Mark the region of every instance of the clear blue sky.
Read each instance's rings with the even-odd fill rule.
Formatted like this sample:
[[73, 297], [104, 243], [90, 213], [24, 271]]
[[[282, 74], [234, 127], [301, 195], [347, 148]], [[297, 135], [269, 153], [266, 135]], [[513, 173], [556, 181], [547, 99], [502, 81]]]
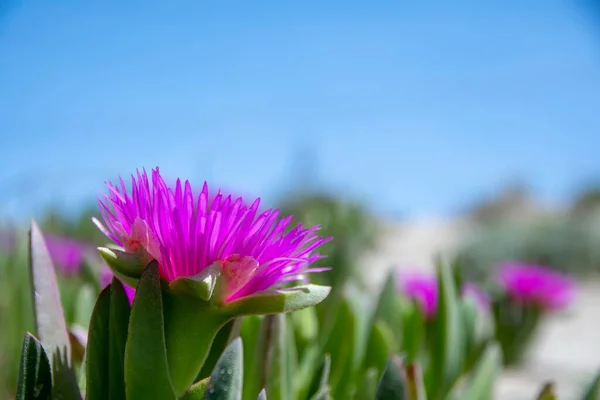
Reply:
[[529, 181], [541, 199], [563, 201], [582, 181], [600, 176], [600, 32], [585, 8], [554, 0], [499, 2], [474, 1], [415, 2], [153, 1], [22, 1], [4, 9], [0, 19], [0, 183], [2, 194], [0, 217], [28, 217], [50, 203], [71, 207], [95, 196], [107, 179], [132, 172], [134, 168], [160, 166], [165, 175], [209, 182], [274, 199], [291, 174], [297, 146], [310, 143], [318, 160], [320, 183], [359, 196], [380, 212], [447, 213], [517, 177]]

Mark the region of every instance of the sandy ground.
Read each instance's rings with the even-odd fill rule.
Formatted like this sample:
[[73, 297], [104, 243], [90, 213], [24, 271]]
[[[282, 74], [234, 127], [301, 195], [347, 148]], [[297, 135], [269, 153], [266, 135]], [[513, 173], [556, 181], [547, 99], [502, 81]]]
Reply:
[[[544, 382], [551, 380], [557, 383], [557, 392], [561, 400], [579, 399], [584, 386], [600, 368], [600, 279], [581, 283], [578, 297], [570, 310], [545, 321], [540, 334], [533, 346], [526, 362], [522, 367], [504, 372], [496, 388], [496, 398], [514, 400], [535, 399], [538, 390]], [[363, 264], [365, 268], [365, 279], [374, 287], [379, 286], [391, 267], [426, 271], [432, 271], [432, 256], [439, 253], [451, 255], [471, 228], [468, 223], [459, 221], [445, 221], [427, 218], [400, 227], [388, 226], [382, 236], [376, 252], [366, 255]]]

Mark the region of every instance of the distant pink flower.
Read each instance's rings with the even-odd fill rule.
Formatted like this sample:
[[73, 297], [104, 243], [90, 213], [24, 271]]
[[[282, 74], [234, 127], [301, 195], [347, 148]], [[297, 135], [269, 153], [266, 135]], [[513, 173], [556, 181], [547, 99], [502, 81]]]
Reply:
[[[113, 279], [114, 275], [111, 269], [107, 266], [103, 266], [100, 273], [100, 284], [103, 289], [109, 285]], [[123, 283], [123, 287], [130, 303], [132, 305], [136, 290], [130, 287]]]
[[13, 251], [17, 246], [17, 236], [15, 232], [11, 230], [0, 230], [0, 251], [7, 252]]
[[44, 235], [45, 241], [52, 260], [57, 268], [67, 274], [73, 274], [78, 272], [82, 266], [86, 253], [92, 250], [92, 246], [83, 243], [71, 238], [55, 235]]
[[109, 238], [129, 252], [145, 254], [146, 261], [157, 260], [161, 276], [168, 281], [197, 274], [216, 262], [221, 267], [221, 276], [226, 282], [224, 301], [230, 301], [278, 286], [290, 281], [303, 280], [306, 273], [323, 271], [329, 268], [310, 268], [310, 264], [323, 257], [312, 252], [328, 240], [314, 235], [318, 227], [306, 229], [300, 225], [285, 233], [292, 217], [279, 219], [279, 210], [273, 209], [258, 214], [260, 198], [249, 205], [240, 198], [235, 198], [218, 193], [210, 195], [206, 182], [199, 194], [195, 195], [188, 180], [183, 185], [179, 179], [173, 187], [169, 187], [162, 178], [157, 167], [151, 174], [151, 183], [145, 171], [132, 177], [132, 188], [128, 192], [123, 179], [117, 187], [107, 182], [109, 193], [99, 204], [106, 228], [96, 220], [97, 225]]
[[398, 282], [399, 290], [408, 298], [416, 300], [427, 319], [431, 319], [436, 315], [438, 306], [438, 293], [437, 280], [435, 276], [416, 273], [411, 273], [409, 274], [401, 274], [398, 278]]
[[539, 305], [547, 309], [559, 309], [568, 305], [573, 299], [575, 292], [575, 284], [573, 280], [566, 276], [543, 266], [526, 264], [517, 262], [506, 262], [500, 265], [497, 275], [497, 281], [506, 291], [510, 297], [517, 301], [524, 303], [531, 303]]
[[463, 288], [462, 296], [472, 298], [475, 302], [481, 311], [487, 311], [489, 308], [489, 298], [485, 291], [477, 285], [473, 283], [466, 283]]

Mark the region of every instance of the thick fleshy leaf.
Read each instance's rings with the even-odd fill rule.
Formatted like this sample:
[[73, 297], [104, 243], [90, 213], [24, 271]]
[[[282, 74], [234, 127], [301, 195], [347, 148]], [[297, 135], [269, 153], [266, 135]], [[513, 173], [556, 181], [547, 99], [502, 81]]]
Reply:
[[461, 398], [465, 400], [470, 400], [489, 399], [493, 397], [493, 387], [502, 366], [502, 356], [500, 348], [497, 343], [490, 343], [479, 361], [475, 367], [473, 372]]
[[266, 389], [269, 399], [274, 400], [280, 400], [287, 399], [293, 391], [292, 377], [289, 368], [287, 352], [288, 345], [287, 341], [288, 337], [286, 316], [283, 314], [272, 315], [266, 316], [263, 321], [268, 332], [268, 341], [267, 360]]
[[400, 365], [401, 361], [394, 357], [389, 358], [385, 369], [377, 389], [375, 400], [401, 400], [406, 399], [406, 385], [405, 378]]
[[220, 329], [214, 339], [207, 357], [196, 379], [197, 380], [209, 377], [212, 372], [222, 353], [233, 339], [234, 329], [234, 325], [236, 324], [236, 320], [231, 320]]
[[378, 373], [377, 369], [373, 368], [368, 368], [365, 372], [361, 378], [362, 382], [360, 383], [356, 398], [361, 399], [371, 399], [375, 398], [378, 386], [379, 379], [382, 373]]
[[75, 370], [73, 366], [69, 364], [67, 353], [59, 349], [53, 354], [53, 358], [51, 362], [52, 375], [53, 379], [52, 396], [53, 399], [74, 399], [72, 400], [82, 399], [81, 393], [79, 390], [79, 385], [75, 374]]
[[[143, 399], [170, 400], [175, 398], [169, 375], [169, 367], [167, 360], [163, 314], [163, 306], [160, 279], [157, 262], [153, 261], [148, 266], [140, 278], [132, 308], [128, 329], [128, 334], [125, 352], [125, 384], [127, 398], [136, 399]], [[191, 383], [183, 389], [181, 395], [186, 391]]]
[[[164, 308], [164, 330], [169, 372], [176, 396], [182, 396], [197, 379], [210, 353], [212, 345], [219, 331], [231, 320], [232, 316], [222, 314], [209, 303], [187, 293], [174, 291], [164, 284], [162, 296]], [[229, 336], [225, 332], [225, 337]]]
[[464, 360], [464, 350], [463, 323], [460, 311], [455, 283], [451, 267], [438, 260], [436, 267], [439, 296], [438, 312], [433, 325], [433, 331], [435, 335], [432, 352], [432, 358], [433, 370], [427, 383], [428, 391], [433, 398], [437, 398], [440, 393], [444, 393], [455, 381], [459, 377]]
[[365, 369], [374, 368], [377, 372], [377, 377], [381, 374], [385, 368], [389, 356], [392, 352], [393, 342], [393, 334], [386, 323], [381, 321], [374, 324], [372, 327], [365, 359]]
[[264, 389], [262, 389], [259, 394], [257, 398], [257, 400], [267, 400], [266, 390]]
[[266, 351], [265, 346], [264, 335], [261, 335], [262, 323], [263, 316], [248, 316], [241, 319], [241, 323], [240, 334], [244, 344], [244, 372], [243, 395], [243, 399], [253, 399], [261, 389], [261, 382], [263, 379], [264, 362]]
[[40, 342], [33, 336], [29, 333], [26, 333], [23, 344], [20, 363], [19, 376], [17, 388], [16, 400], [28, 400], [32, 399], [47, 400], [51, 399], [52, 387], [52, 378], [49, 360]]
[[60, 350], [66, 353], [68, 364], [71, 359], [70, 343], [62, 306], [54, 267], [43, 236], [36, 223], [32, 221], [30, 235], [30, 268], [36, 327], [36, 331], [48, 354], [49, 359], [53, 359], [54, 353]]
[[42, 233], [33, 221], [31, 225], [29, 246], [30, 260], [30, 269], [34, 309], [36, 328], [37, 333], [46, 350], [51, 365], [53, 384], [53, 396], [77, 399], [81, 398], [75, 374], [72, 365], [71, 346], [60, 297], [55, 270]]
[[426, 335], [425, 316], [421, 308], [416, 300], [406, 303], [406, 306], [403, 311], [403, 324], [402, 345], [402, 349], [406, 356], [406, 362], [409, 363], [415, 362], [419, 357], [423, 344], [424, 339]]
[[121, 283], [114, 278], [111, 285], [103, 290], [98, 298], [91, 318], [86, 361], [87, 365], [86, 400], [114, 398], [125, 398], [124, 360], [128, 326], [130, 314], [130, 308], [127, 296]]
[[96, 299], [97, 293], [90, 285], [83, 285], [79, 291], [77, 295], [77, 299], [75, 307], [75, 317], [73, 322], [81, 326], [86, 326], [89, 324], [90, 320], [94, 307]]
[[218, 265], [214, 264], [202, 270], [203, 271], [196, 275], [188, 277], [181, 277], [174, 280], [168, 285], [173, 291], [181, 291], [197, 297], [205, 301], [210, 300], [212, 296], [218, 280], [221, 271]]
[[205, 378], [191, 386], [189, 390], [179, 399], [181, 400], [202, 400], [206, 392], [209, 382], [209, 378]]
[[318, 304], [326, 298], [330, 292], [331, 288], [326, 286], [313, 285], [300, 286], [288, 289], [272, 290], [259, 293], [227, 303], [223, 307], [224, 312], [237, 317], [247, 315], [262, 315], [275, 314], [295, 311]]
[[595, 377], [593, 380], [586, 389], [583, 396], [582, 395], [582, 400], [596, 400], [600, 399], [600, 371]]
[[141, 254], [133, 254], [115, 248], [99, 247], [98, 250], [102, 257], [110, 267], [114, 274], [116, 276], [122, 281], [132, 287], [136, 287], [137, 283], [146, 267], [146, 265]]
[[326, 343], [323, 348], [325, 353], [331, 354], [331, 368], [330, 385], [335, 399], [342, 395], [340, 392], [345, 392], [346, 384], [353, 361], [354, 356], [353, 352], [356, 339], [356, 318], [348, 299], [344, 298], [339, 304], [333, 320], [333, 324], [329, 330]]
[[308, 398], [309, 393], [312, 393], [319, 388], [312, 387], [315, 376], [318, 371], [319, 366], [322, 362], [322, 355], [319, 344], [313, 341], [306, 349], [303, 353], [299, 363], [299, 368], [296, 377], [297, 399], [304, 399]]
[[374, 321], [380, 320], [384, 321], [395, 334], [394, 351], [400, 350], [400, 346], [402, 339], [402, 328], [403, 324], [402, 315], [402, 309], [400, 299], [396, 285], [395, 275], [392, 270], [388, 275], [380, 294], [374, 313]]
[[223, 353], [211, 375], [204, 396], [204, 400], [241, 400], [242, 393], [243, 373], [243, 347], [241, 338], [237, 338], [229, 345]]

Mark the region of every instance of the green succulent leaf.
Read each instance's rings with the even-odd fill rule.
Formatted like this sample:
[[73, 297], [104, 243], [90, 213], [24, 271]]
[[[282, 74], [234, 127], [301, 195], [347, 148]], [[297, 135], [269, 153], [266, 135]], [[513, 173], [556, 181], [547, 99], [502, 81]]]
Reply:
[[204, 400], [241, 400], [242, 393], [243, 373], [243, 347], [241, 338], [237, 338], [226, 348], [218, 362], [210, 377], [208, 385], [204, 394]]
[[32, 400], [36, 399], [43, 400], [50, 400], [52, 392], [52, 377], [50, 365], [48, 358], [40, 342], [30, 333], [26, 333], [23, 344], [19, 372], [19, 377], [17, 387], [16, 400]]
[[330, 292], [331, 287], [310, 284], [310, 285], [301, 286], [287, 289], [269, 290], [236, 300], [223, 305], [223, 310], [231, 315], [238, 317], [248, 315], [264, 315], [290, 312], [298, 310], [318, 304], [326, 298]]
[[70, 365], [71, 358], [70, 343], [59, 292], [55, 270], [42, 233], [34, 221], [32, 222], [30, 233], [30, 268], [36, 327], [36, 331], [48, 354], [49, 359], [53, 358], [54, 353], [59, 350], [66, 351], [67, 360]]
[[125, 398], [125, 377], [124, 372], [125, 352], [130, 314], [130, 305], [126, 294], [122, 285], [117, 279], [113, 279], [111, 285], [103, 290], [98, 298], [91, 317], [86, 361], [87, 365], [86, 400], [121, 398]]
[[31, 280], [35, 319], [36, 331], [47, 352], [51, 365], [53, 384], [52, 388], [53, 396], [61, 396], [65, 398], [80, 399], [81, 397], [72, 365], [71, 344], [62, 306], [55, 270], [42, 233], [33, 221], [31, 225], [29, 247]]
[[407, 399], [406, 393], [407, 391], [407, 386], [404, 375], [401, 369], [401, 361], [395, 357], [390, 357], [378, 386], [375, 400], [402, 400]]
[[75, 310], [75, 317], [73, 322], [81, 326], [87, 326], [89, 323], [92, 314], [96, 299], [97, 293], [90, 285], [83, 285], [79, 291], [77, 295]]
[[379, 321], [372, 326], [371, 332], [367, 349], [365, 361], [365, 369], [375, 368], [378, 376], [382, 373], [385, 367], [390, 353], [391, 355], [394, 341], [393, 333], [385, 322]]
[[390, 271], [382, 289], [375, 309], [374, 316], [375, 321], [380, 320], [384, 321], [389, 327], [391, 331], [395, 333], [396, 338], [394, 342], [393, 350], [396, 351], [400, 350], [400, 344], [402, 339], [401, 334], [403, 331], [402, 308], [396, 284], [395, 273]]
[[339, 304], [333, 318], [333, 324], [329, 329], [323, 349], [323, 351], [331, 356], [331, 367], [330, 384], [334, 398], [344, 398], [341, 393], [346, 391], [349, 385], [356, 382], [350, 382], [350, 372], [352, 368], [357, 332], [357, 327], [356, 316], [348, 299], [344, 298]]
[[266, 389], [269, 399], [274, 400], [278, 400], [287, 399], [290, 394], [294, 392], [292, 377], [288, 360], [288, 343], [287, 322], [285, 314], [267, 315], [263, 321], [266, 327], [268, 337], [267, 342], [268, 347], [267, 352], [267, 374]]
[[189, 277], [181, 277], [174, 280], [168, 286], [175, 291], [181, 291], [197, 297], [205, 301], [209, 301], [212, 296], [218, 280], [221, 270], [218, 265], [212, 264], [196, 275]]
[[101, 256], [111, 268], [115, 276], [116, 276], [122, 281], [132, 287], [136, 287], [138, 282], [147, 265], [144, 261], [141, 254], [129, 253], [116, 248], [101, 247], [97, 248]]
[[196, 379], [203, 379], [209, 377], [212, 372], [222, 353], [233, 339], [234, 329], [237, 320], [231, 320], [224, 325], [217, 333], [213, 341], [205, 361]]
[[462, 314], [459, 306], [457, 292], [451, 267], [438, 260], [436, 267], [439, 296], [438, 312], [433, 327], [435, 334], [432, 352], [433, 372], [428, 383], [428, 392], [432, 393], [432, 398], [436, 398], [451, 386], [460, 375], [464, 360], [464, 343]]
[[468, 400], [488, 399], [493, 397], [493, 390], [494, 384], [501, 370], [502, 364], [502, 356], [500, 348], [497, 343], [491, 343], [486, 349], [473, 371], [462, 396], [461, 399]]
[[[153, 260], [142, 274], [137, 289], [129, 321], [127, 341], [125, 351], [125, 384], [127, 398], [136, 399], [143, 399], [170, 400], [175, 398], [169, 374], [166, 349], [161, 285], [157, 262]], [[191, 386], [191, 382], [178, 394], [182, 395]]]
[[263, 317], [259, 316], [248, 316], [241, 319], [240, 334], [244, 344], [244, 370], [243, 399], [253, 399], [261, 389], [261, 383], [263, 379], [262, 373], [264, 369], [264, 362], [266, 351], [265, 335], [261, 333], [262, 329], [262, 321]]
[[[187, 293], [174, 291], [164, 284], [162, 295], [164, 310], [164, 330], [169, 372], [176, 396], [182, 396], [198, 378], [204, 372], [202, 366], [209, 360], [211, 349], [216, 337], [225, 325], [233, 318], [229, 315], [224, 315], [219, 310], [212, 307], [209, 303]], [[218, 345], [221, 346], [229, 336], [228, 332], [222, 332]], [[216, 355], [217, 348], [212, 353]]]

